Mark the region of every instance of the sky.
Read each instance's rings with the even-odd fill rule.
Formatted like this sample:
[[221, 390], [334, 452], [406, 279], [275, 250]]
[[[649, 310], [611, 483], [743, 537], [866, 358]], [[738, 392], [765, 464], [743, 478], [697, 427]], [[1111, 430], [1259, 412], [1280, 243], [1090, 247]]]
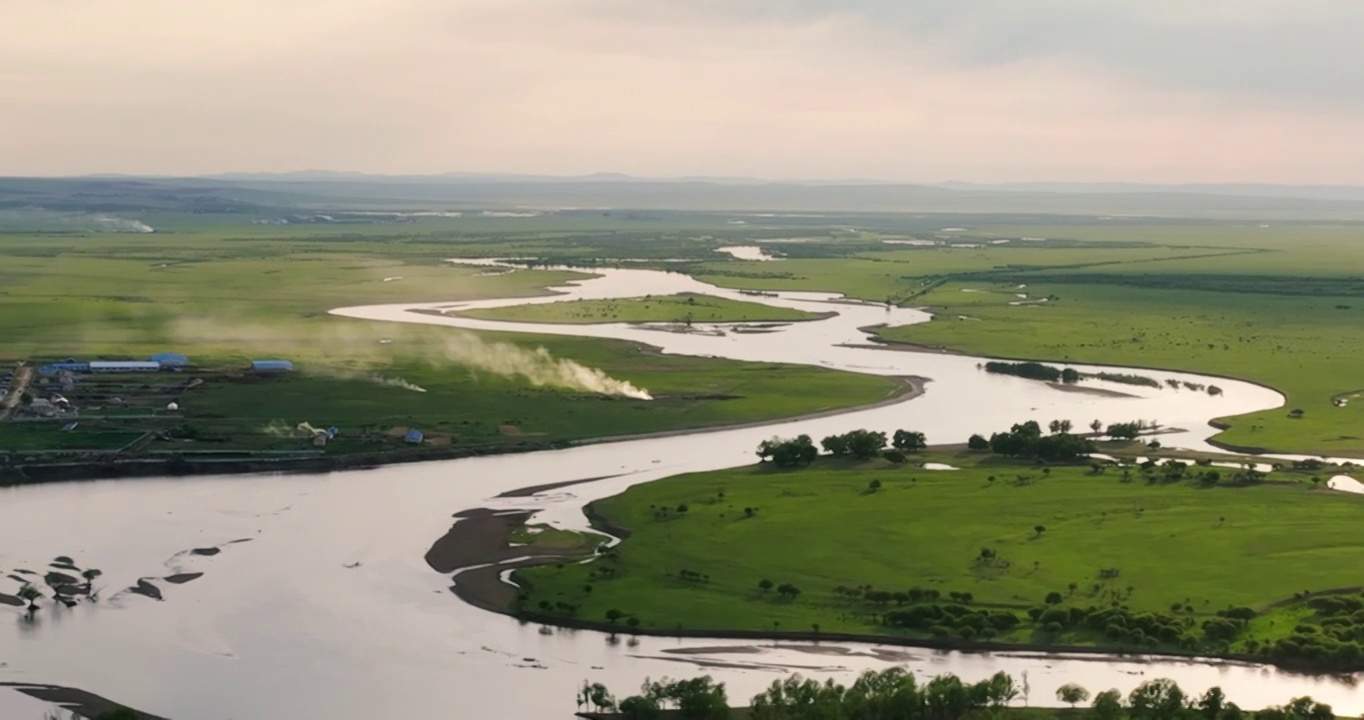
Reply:
[[320, 169], [393, 174], [496, 172], [558, 175], [615, 172], [651, 177], [734, 176], [776, 179], [872, 179], [921, 182], [1090, 181], [1364, 184], [1364, 2], [1351, 0], [358, 0], [0, 0], [0, 176], [117, 173], [178, 175]]

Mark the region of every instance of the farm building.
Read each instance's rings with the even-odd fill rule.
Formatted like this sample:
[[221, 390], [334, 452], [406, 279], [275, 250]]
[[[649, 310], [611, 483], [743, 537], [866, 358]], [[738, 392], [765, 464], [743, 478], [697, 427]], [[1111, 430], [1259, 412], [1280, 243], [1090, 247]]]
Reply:
[[151, 356], [150, 360], [157, 363], [164, 368], [183, 368], [190, 364], [188, 357], [182, 354], [170, 352], [163, 352]]
[[161, 366], [158, 362], [146, 361], [91, 361], [89, 365], [89, 371], [96, 373], [120, 373], [143, 372], [157, 372], [161, 370]]
[[89, 372], [91, 369], [91, 364], [87, 362], [78, 362], [73, 360], [42, 364], [38, 369], [39, 375], [48, 376], [56, 375], [61, 372]]
[[251, 363], [251, 370], [258, 373], [285, 373], [292, 372], [294, 368], [292, 361], [282, 360], [256, 360]]
[[425, 435], [420, 430], [412, 429], [407, 432], [404, 437], [405, 442], [412, 444], [422, 444]]

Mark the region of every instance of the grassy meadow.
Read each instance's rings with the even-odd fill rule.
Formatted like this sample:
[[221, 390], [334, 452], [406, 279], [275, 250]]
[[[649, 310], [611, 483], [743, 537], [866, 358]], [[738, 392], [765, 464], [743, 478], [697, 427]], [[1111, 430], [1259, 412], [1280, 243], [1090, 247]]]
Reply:
[[[1249, 652], [1288, 637], [1313, 614], [1293, 599], [1299, 594], [1358, 587], [1356, 550], [1364, 541], [1364, 497], [1326, 490], [1308, 471], [1281, 471], [1248, 486], [1231, 486], [1231, 471], [1220, 469], [1221, 483], [1212, 485], [1135, 468], [1043, 467], [964, 451], [913, 456], [909, 464], [821, 460], [806, 470], [780, 471], [765, 465], [670, 478], [641, 485], [593, 504], [595, 516], [630, 534], [614, 553], [594, 564], [531, 568], [517, 573], [528, 594], [520, 607], [533, 611], [545, 601], [576, 606], [573, 617], [600, 623], [613, 608], [645, 629], [823, 631], [926, 639], [944, 633], [888, 624], [886, 613], [913, 609], [915, 598], [871, 603], [870, 588], [898, 592], [920, 587], [973, 611], [1012, 613], [1023, 622], [985, 634], [954, 630], [949, 636], [1024, 644], [1152, 647], [1175, 651]], [[1141, 641], [1071, 624], [1047, 630], [1027, 619], [1029, 609], [1122, 607], [1134, 626], [1139, 616], [1165, 616], [1178, 634]], [[1233, 641], [1215, 643], [1198, 636], [1203, 624], [1229, 608], [1249, 608], [1259, 615]], [[924, 470], [923, 461], [951, 464], [958, 470]], [[800, 590], [793, 598], [779, 592], [787, 583]]]
[[586, 324], [593, 323], [687, 323], [762, 322], [789, 322], [816, 319], [823, 316], [813, 313], [711, 296], [685, 293], [679, 295], [609, 300], [585, 300], [465, 311], [458, 314], [479, 319], [518, 322]]
[[[1287, 395], [1287, 407], [1222, 420], [1231, 428], [1217, 437], [1217, 441], [1244, 448], [1265, 448], [1331, 456], [1364, 456], [1364, 365], [1359, 362], [1364, 344], [1364, 297], [1260, 294], [1169, 288], [1155, 290], [1135, 285], [1042, 283], [1019, 290], [1016, 284], [956, 282], [944, 284], [918, 299], [933, 310], [936, 319], [928, 323], [882, 330], [884, 339], [952, 348], [967, 353], [1018, 358], [1133, 365], [1212, 373], [1245, 379], [1272, 386]], [[1048, 302], [1017, 305], [1019, 293]]]
[[[582, 274], [556, 270], [519, 270], [508, 274], [444, 262], [444, 258], [469, 252], [448, 221], [415, 227], [377, 224], [336, 229], [188, 226], [167, 234], [0, 235], [0, 362], [67, 357], [143, 358], [166, 349], [185, 353], [199, 365], [226, 375], [181, 395], [179, 413], [148, 412], [135, 419], [85, 412], [78, 433], [60, 433], [62, 422], [11, 424], [0, 427], [0, 450], [108, 450], [121, 445], [126, 434], [177, 428], [196, 440], [192, 448], [205, 450], [293, 450], [307, 446], [293, 429], [301, 422], [342, 428], [342, 436], [326, 448], [331, 453], [400, 450], [403, 428], [423, 428], [431, 445], [546, 445], [570, 440], [765, 420], [880, 401], [898, 387], [890, 380], [812, 368], [669, 356], [630, 343], [508, 333], [471, 334], [447, 329], [372, 322], [328, 316], [328, 309], [346, 305], [530, 296]], [[545, 348], [556, 361], [572, 361], [652, 392], [653, 401], [610, 397], [556, 383], [553, 377], [504, 376], [465, 362], [471, 344], [496, 356]], [[257, 357], [295, 360], [298, 372], [287, 377], [251, 378], [238, 370]], [[475, 247], [491, 248], [504, 234], [486, 234], [478, 217], [468, 232]]]
[[[1364, 338], [1364, 226], [1350, 224], [1181, 222], [1131, 218], [1102, 223], [1039, 218], [1035, 225], [1000, 219], [968, 218], [960, 231], [907, 233], [895, 241], [887, 229], [831, 244], [772, 244], [791, 259], [780, 263], [706, 263], [697, 271], [708, 281], [739, 287], [830, 290], [873, 301], [891, 301], [932, 310], [934, 322], [881, 331], [883, 339], [996, 357], [1142, 366], [1229, 376], [1271, 386], [1287, 395], [1287, 407], [1223, 420], [1229, 429], [1216, 440], [1238, 448], [1339, 456], [1363, 456]], [[890, 242], [936, 243], [929, 245], [886, 245]]]

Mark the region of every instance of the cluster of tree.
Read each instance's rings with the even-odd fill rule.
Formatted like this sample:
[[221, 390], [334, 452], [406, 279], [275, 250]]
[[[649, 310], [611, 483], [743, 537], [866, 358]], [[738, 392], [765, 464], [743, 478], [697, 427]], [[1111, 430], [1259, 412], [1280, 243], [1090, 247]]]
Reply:
[[886, 434], [882, 432], [859, 429], [839, 435], [832, 435], [825, 438], [821, 441], [821, 445], [828, 454], [835, 457], [851, 457], [864, 460], [873, 458], [878, 456], [886, 446], [888, 440]]
[[1299, 621], [1291, 635], [1274, 643], [1257, 646], [1247, 642], [1247, 650], [1256, 651], [1280, 662], [1292, 662], [1343, 670], [1358, 670], [1364, 667], [1364, 595], [1344, 596], [1331, 595], [1307, 599], [1307, 604], [1314, 612], [1314, 617]]
[[1095, 444], [1086, 438], [1066, 432], [1056, 432], [1050, 435], [1044, 435], [1040, 426], [1035, 420], [1013, 425], [1009, 432], [993, 434], [989, 440], [989, 449], [993, 453], [1010, 457], [1036, 458], [1048, 461], [1068, 461], [1087, 455], [1095, 450]]
[[[1008, 717], [1008, 706], [1021, 696], [1026, 700], [1030, 690], [1025, 673], [1021, 685], [1003, 671], [978, 683], [967, 683], [949, 673], [922, 682], [902, 668], [894, 667], [881, 671], [866, 671], [848, 687], [828, 679], [822, 683], [796, 674], [775, 681], [752, 700], [748, 715], [752, 720], [961, 720], [978, 717]], [[1213, 687], [1199, 697], [1188, 696], [1172, 679], [1155, 679], [1141, 684], [1125, 697], [1116, 689], [1095, 694], [1088, 715], [1096, 720], [1335, 720], [1331, 707], [1304, 696], [1282, 706], [1249, 713], [1228, 700], [1221, 688]], [[625, 720], [657, 720], [670, 708], [681, 720], [725, 720], [730, 717], [724, 685], [705, 676], [689, 681], [655, 683], [646, 680], [639, 694], [618, 703], [619, 713]], [[599, 684], [584, 686], [578, 697], [579, 707], [618, 708], [608, 690]], [[1090, 700], [1090, 691], [1071, 682], [1056, 690], [1056, 699], [1073, 707]], [[1046, 717], [1035, 710], [1028, 718]]]
[[[870, 585], [851, 587], [839, 585], [832, 591], [839, 597], [849, 600], [863, 600], [868, 603], [883, 606], [888, 605], [893, 601], [898, 607], [906, 604], [938, 601], [943, 595], [938, 589], [914, 587], [904, 591], [893, 591], [878, 589]], [[968, 592], [957, 592], [953, 591], [948, 593], [948, 597], [954, 602], [966, 604], [973, 602], [973, 595]]]
[[1142, 375], [1106, 372], [1100, 372], [1093, 375], [1096, 379], [1105, 381], [1138, 386], [1144, 386], [1158, 388], [1161, 386], [1160, 382], [1152, 378]]
[[881, 623], [889, 627], [921, 631], [938, 638], [958, 637], [968, 640], [990, 640], [1002, 633], [1006, 633], [1021, 624], [1021, 620], [1015, 613], [1004, 610], [993, 610], [973, 609], [961, 604], [951, 603], [947, 604], [921, 604], [886, 612], [881, 615]]
[[768, 579], [764, 578], [757, 583], [759, 590], [765, 594], [775, 588], [777, 593], [781, 596], [788, 599], [793, 600], [801, 594], [801, 590], [795, 585], [788, 583], [783, 583], [779, 585]]
[[[51, 565], [64, 571], [79, 572], [80, 579], [61, 571], [51, 570], [44, 574], [43, 581], [50, 591], [54, 604], [59, 604], [73, 608], [82, 598], [94, 602], [98, 602], [99, 590], [92, 585], [102, 574], [102, 570], [91, 568], [82, 570], [73, 565], [73, 561], [68, 556], [58, 556]], [[15, 593], [15, 597], [27, 604], [26, 609], [27, 619], [32, 620], [39, 608], [38, 601], [47, 596], [37, 585], [26, 581]]]
[[1060, 369], [1037, 362], [1029, 362], [1013, 363], [992, 361], [984, 364], [984, 371], [995, 374], [1006, 374], [1031, 379], [1052, 382], [1076, 383], [1082, 379], [1082, 375], [1077, 371], [1071, 368]]
[[770, 461], [778, 467], [786, 468], [803, 466], [808, 465], [818, 457], [819, 451], [810, 436], [802, 434], [794, 438], [774, 438], [762, 441], [758, 446], [757, 454], [762, 462]]
[[[890, 439], [884, 432], [859, 429], [842, 434], [825, 437], [819, 444], [826, 453], [835, 457], [849, 457], [865, 460], [882, 455], [894, 462], [903, 462], [907, 453], [919, 452], [927, 447], [926, 436], [921, 432], [906, 430], [897, 430]], [[814, 461], [820, 453], [810, 436], [801, 435], [794, 438], [774, 438], [762, 441], [757, 448], [757, 454], [761, 461], [785, 468], [805, 466]], [[888, 442], [893, 449], [886, 450]]]
[[587, 706], [599, 712], [615, 711], [628, 720], [656, 720], [670, 710], [670, 716], [688, 720], [725, 720], [730, 717], [730, 713], [725, 685], [714, 681], [709, 675], [692, 679], [675, 681], [665, 678], [660, 681], [644, 680], [639, 694], [627, 697], [617, 703], [613, 695], [601, 683], [585, 684], [578, 694], [577, 703], [580, 710]]
[[1104, 431], [1104, 435], [1111, 438], [1118, 439], [1134, 440], [1150, 427], [1150, 424], [1145, 421], [1137, 421], [1109, 424]]

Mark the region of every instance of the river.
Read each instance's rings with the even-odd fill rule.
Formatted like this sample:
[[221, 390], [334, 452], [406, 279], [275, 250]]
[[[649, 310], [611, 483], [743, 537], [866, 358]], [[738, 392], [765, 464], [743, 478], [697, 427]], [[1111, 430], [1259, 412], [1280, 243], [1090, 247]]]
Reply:
[[[325, 718], [329, 720], [436, 715], [537, 720], [569, 717], [575, 689], [587, 678], [628, 693], [645, 678], [709, 673], [730, 685], [731, 697], [741, 701], [791, 670], [848, 680], [858, 671], [900, 663], [926, 676], [951, 671], [973, 681], [999, 670], [1029, 677], [1032, 704], [1049, 704], [1063, 682], [1127, 691], [1145, 679], [1168, 676], [1194, 692], [1219, 684], [1242, 706], [1259, 707], [1310, 694], [1348, 715], [1364, 711], [1364, 701], [1347, 680], [1296, 675], [1266, 667], [1207, 662], [936, 652], [845, 643], [814, 645], [650, 638], [612, 644], [600, 633], [559, 631], [552, 634], [465, 605], [448, 592], [449, 578], [430, 571], [422, 556], [461, 510], [478, 507], [540, 509], [539, 521], [582, 528], [582, 504], [670, 474], [749, 464], [758, 441], [776, 434], [825, 434], [859, 427], [924, 429], [933, 443], [961, 441], [974, 432], [988, 433], [1025, 419], [1068, 418], [1081, 428], [1093, 420], [1157, 419], [1177, 432], [1160, 438], [1165, 445], [1207, 450], [1210, 418], [1283, 405], [1279, 393], [1247, 383], [1164, 372], [1139, 372], [1223, 387], [1224, 395], [1098, 384], [1136, 397], [1113, 397], [1054, 390], [1043, 383], [982, 373], [978, 358], [869, 348], [859, 327], [924, 321], [924, 312], [839, 302], [828, 294], [794, 293], [752, 298], [681, 275], [643, 270], [602, 270], [599, 277], [566, 287], [553, 297], [463, 303], [465, 308], [683, 292], [697, 292], [839, 315], [766, 333], [687, 334], [621, 325], [570, 326], [514, 324], [417, 314], [409, 310], [456, 307], [447, 303], [342, 308], [333, 312], [347, 317], [489, 329], [619, 338], [650, 343], [669, 353], [800, 363], [882, 375], [931, 377], [925, 395], [907, 402], [820, 419], [532, 453], [317, 475], [209, 477], [82, 482], [8, 488], [0, 491], [1, 569], [41, 568], [58, 554], [104, 570], [107, 588], [127, 587], [139, 578], [204, 571], [202, 578], [181, 586], [162, 583], [164, 602], [124, 593], [69, 610], [44, 607], [34, 624], [15, 619], [0, 631], [0, 680], [73, 685], [175, 720]], [[607, 475], [616, 477], [528, 498], [498, 499], [508, 489]], [[26, 719], [34, 703], [11, 692], [0, 692], [0, 716]], [[210, 545], [223, 549], [212, 558], [185, 552]]]

